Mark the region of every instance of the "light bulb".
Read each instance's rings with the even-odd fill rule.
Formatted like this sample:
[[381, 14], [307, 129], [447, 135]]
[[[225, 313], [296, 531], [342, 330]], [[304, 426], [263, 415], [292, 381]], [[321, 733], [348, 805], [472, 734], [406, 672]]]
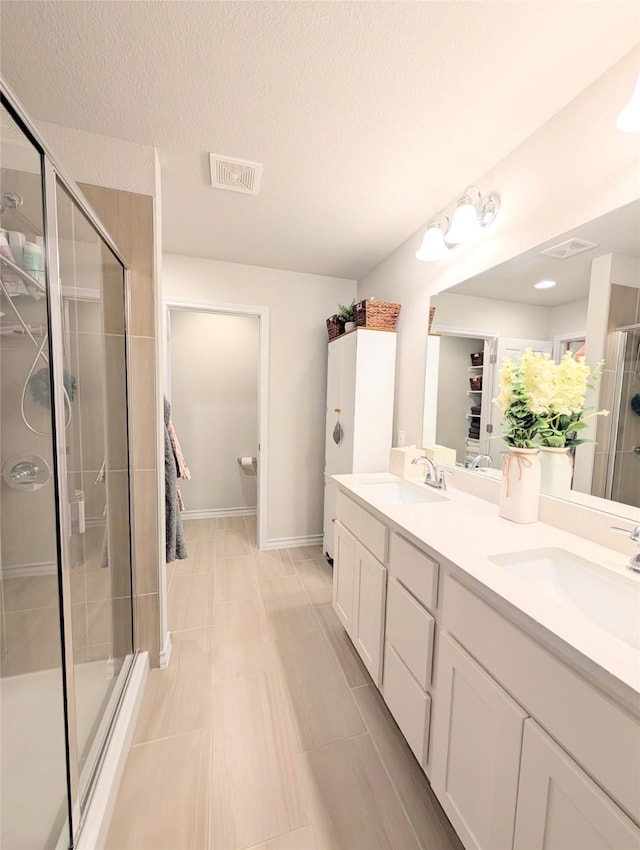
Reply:
[[556, 286], [556, 281], [548, 279], [544, 279], [534, 284], [534, 288], [541, 289], [547, 289], [552, 288]]
[[433, 223], [428, 226], [421, 245], [415, 257], [421, 261], [435, 261], [441, 259], [447, 254], [448, 250], [441, 227], [438, 223]]
[[482, 230], [475, 207], [468, 196], [464, 196], [459, 202], [453, 214], [451, 224], [446, 234], [446, 241], [450, 244], [456, 245], [471, 241], [479, 236]]
[[630, 133], [635, 133], [640, 132], [640, 75], [639, 77], [631, 98], [618, 115], [616, 126], [621, 132]]

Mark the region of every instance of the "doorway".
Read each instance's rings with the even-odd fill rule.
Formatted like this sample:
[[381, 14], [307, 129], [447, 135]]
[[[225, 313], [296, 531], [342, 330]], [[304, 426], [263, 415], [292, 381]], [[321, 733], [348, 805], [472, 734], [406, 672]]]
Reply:
[[266, 309], [170, 301], [166, 306], [166, 393], [172, 408], [172, 420], [191, 474], [191, 480], [181, 482], [181, 492], [184, 504], [183, 519], [243, 517], [257, 548], [263, 548], [266, 535], [266, 472], [264, 463], [266, 439], [266, 350], [267, 318]]

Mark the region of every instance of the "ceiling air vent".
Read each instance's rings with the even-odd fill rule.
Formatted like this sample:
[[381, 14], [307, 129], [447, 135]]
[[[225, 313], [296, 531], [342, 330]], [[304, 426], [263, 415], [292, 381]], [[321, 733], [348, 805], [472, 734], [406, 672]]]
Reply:
[[597, 247], [597, 243], [593, 243], [583, 239], [573, 237], [539, 252], [542, 254], [559, 259], [565, 259], [593, 248]]
[[259, 189], [262, 170], [262, 164], [223, 156], [210, 153], [211, 185], [216, 188], [256, 195]]

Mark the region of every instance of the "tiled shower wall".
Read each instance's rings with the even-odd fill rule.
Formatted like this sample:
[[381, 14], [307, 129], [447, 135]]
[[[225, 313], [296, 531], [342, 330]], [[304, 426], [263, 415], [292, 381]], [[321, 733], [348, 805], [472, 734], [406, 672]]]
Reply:
[[159, 611], [159, 572], [157, 494], [161, 481], [156, 461], [157, 422], [156, 417], [156, 385], [153, 198], [149, 196], [80, 183], [81, 190], [115, 242], [130, 270], [130, 357], [129, 361], [133, 524], [133, 558], [137, 648], [149, 652], [152, 666], [159, 666], [160, 638]]
[[[638, 346], [640, 342], [640, 332], [629, 333], [625, 355], [622, 397], [617, 435], [612, 500], [640, 507], [640, 455], [633, 452], [633, 446], [640, 441], [640, 416], [633, 412], [630, 402], [632, 397], [640, 392], [640, 375], [638, 371]], [[608, 324], [608, 341], [600, 392], [599, 407], [612, 411], [617, 402], [614, 396], [614, 388], [616, 375], [614, 357], [614, 332], [617, 327], [640, 323], [640, 288], [612, 284]], [[597, 443], [595, 456], [592, 493], [602, 497], [605, 492], [608, 452], [610, 444], [611, 417], [599, 417], [596, 439]]]

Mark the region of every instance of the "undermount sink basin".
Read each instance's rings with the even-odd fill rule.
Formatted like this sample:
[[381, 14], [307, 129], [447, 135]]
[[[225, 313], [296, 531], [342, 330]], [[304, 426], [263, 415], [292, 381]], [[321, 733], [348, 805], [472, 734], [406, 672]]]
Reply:
[[410, 504], [426, 502], [434, 502], [447, 501], [446, 497], [436, 490], [411, 483], [403, 480], [399, 481], [379, 480], [361, 480], [361, 483], [372, 489], [371, 496], [383, 502]]
[[504, 568], [511, 575], [554, 600], [579, 611], [600, 627], [632, 647], [640, 650], [640, 584], [631, 577], [619, 575], [561, 549], [550, 548], [491, 556], [489, 560]]

